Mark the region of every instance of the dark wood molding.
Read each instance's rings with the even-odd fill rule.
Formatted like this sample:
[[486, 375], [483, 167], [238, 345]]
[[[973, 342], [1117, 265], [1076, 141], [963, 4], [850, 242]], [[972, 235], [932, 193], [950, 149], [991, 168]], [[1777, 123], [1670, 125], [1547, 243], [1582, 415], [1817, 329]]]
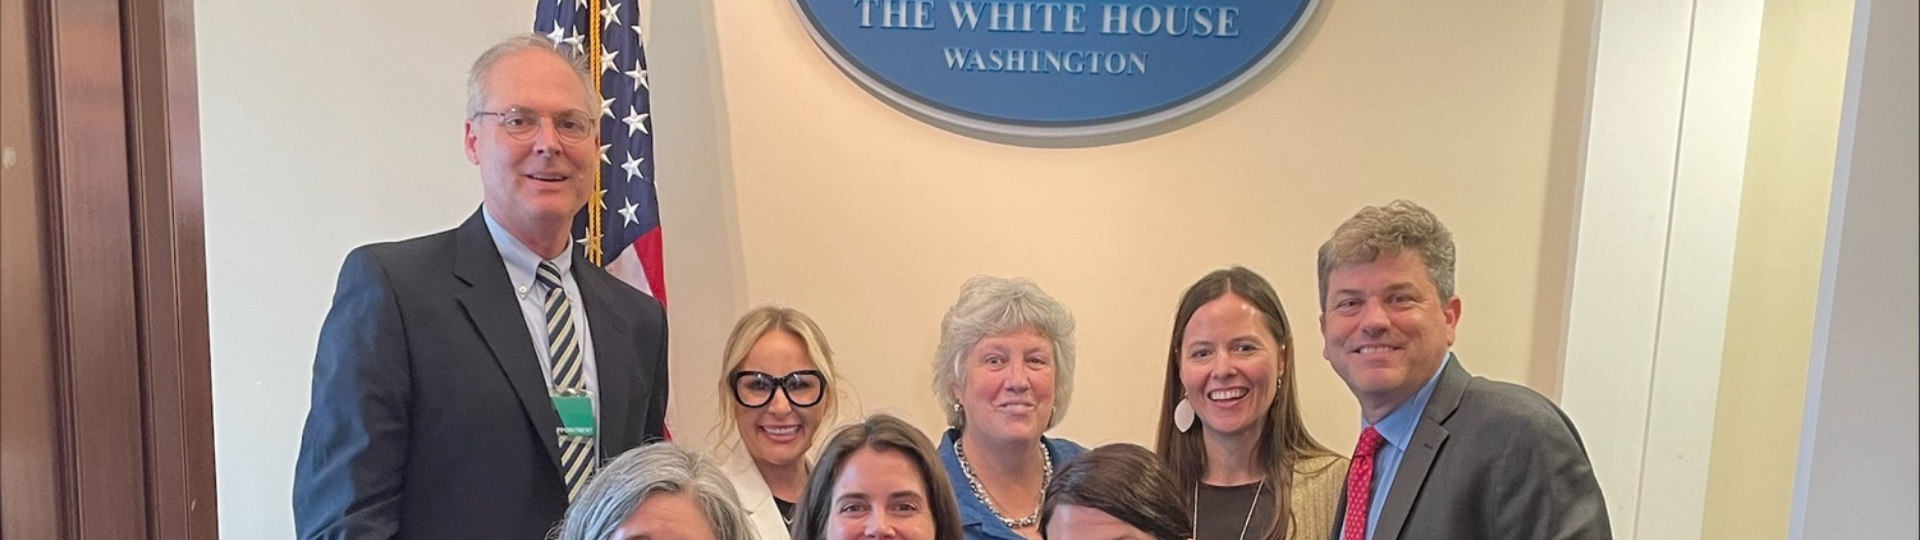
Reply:
[[142, 372], [147, 423], [151, 539], [212, 539], [217, 533], [204, 243], [200, 174], [197, 99], [191, 0], [132, 0], [125, 3], [132, 179], [136, 288], [141, 304], [140, 332], [144, 359]]
[[0, 170], [0, 263], [0, 344], [4, 349], [4, 359], [0, 359], [0, 447], [7, 457], [0, 461], [0, 538], [73, 538], [75, 517], [69, 499], [56, 386], [56, 358], [52, 328], [52, 276], [48, 262], [47, 195], [44, 180], [44, 116], [40, 104], [45, 93], [45, 13], [36, 2], [0, 2], [0, 118], [0, 142], [10, 153], [13, 163]]
[[56, 384], [64, 414], [63, 434], [71, 475], [69, 499], [80, 519], [74, 525], [79, 539], [147, 538], [146, 460], [137, 315], [134, 279], [128, 160], [120, 10], [116, 0], [64, 0], [45, 4], [51, 16], [51, 90], [42, 101], [49, 118], [46, 173], [51, 188], [48, 218], [51, 236], [56, 356], [63, 360]]
[[4, 410], [0, 417], [8, 459], [0, 486], [0, 529], [7, 538], [136, 539], [211, 539], [217, 536], [204, 246], [191, 0], [26, 0], [5, 6], [7, 45], [27, 44], [7, 53], [5, 90], [27, 89], [26, 96], [0, 98], [9, 117], [34, 120], [6, 125], [7, 146], [25, 149], [26, 167], [6, 171], [5, 315]]

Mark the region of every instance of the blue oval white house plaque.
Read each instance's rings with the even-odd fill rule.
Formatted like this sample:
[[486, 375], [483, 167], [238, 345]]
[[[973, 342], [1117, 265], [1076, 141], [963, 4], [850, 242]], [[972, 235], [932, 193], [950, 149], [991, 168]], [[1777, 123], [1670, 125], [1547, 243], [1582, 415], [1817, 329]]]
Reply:
[[1002, 0], [791, 0], [818, 45], [840, 68], [872, 92], [901, 107], [949, 127], [1024, 138], [1057, 139], [1104, 136], [1132, 131], [1185, 115], [1223, 97], [1256, 76], [1281, 56], [1313, 11], [1313, 0], [1006, 1]]

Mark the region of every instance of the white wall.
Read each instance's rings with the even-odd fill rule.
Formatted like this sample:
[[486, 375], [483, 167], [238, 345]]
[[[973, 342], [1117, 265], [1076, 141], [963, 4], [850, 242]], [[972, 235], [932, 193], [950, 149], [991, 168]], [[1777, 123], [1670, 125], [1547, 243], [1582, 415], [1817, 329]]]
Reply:
[[1913, 538], [1919, 535], [1920, 475], [1920, 402], [1915, 389], [1920, 343], [1920, 221], [1920, 104], [1920, 35], [1916, 3], [1910, 0], [1862, 0], [1855, 5], [1854, 34], [1818, 304], [1789, 539]]
[[1793, 490], [1792, 470], [1796, 459], [1815, 309], [1840, 120], [1853, 7], [1850, 3], [1819, 0], [1769, 0], [1765, 7], [1761, 50], [1754, 91], [1752, 127], [1727, 317], [1727, 330], [1716, 413], [1707, 509], [1699, 538], [1754, 540], [1785, 540]]
[[[1028, 148], [963, 137], [915, 120], [865, 91], [825, 58], [788, 3], [714, 0], [711, 8], [734, 208], [676, 208], [698, 213], [733, 213], [730, 231], [696, 231], [668, 222], [668, 261], [702, 247], [677, 241], [691, 233], [740, 242], [740, 275], [669, 274], [670, 286], [730, 287], [747, 304], [783, 301], [820, 321], [862, 406], [895, 410], [930, 432], [944, 427], [928, 375], [940, 317], [967, 276], [982, 274], [1029, 276], [1073, 310], [1080, 324], [1076, 400], [1054, 433], [1085, 442], [1150, 440], [1173, 311], [1180, 290], [1209, 270], [1239, 262], [1265, 274], [1278, 289], [1293, 323], [1303, 415], [1317, 438], [1341, 452], [1351, 448], [1358, 429], [1355, 401], [1321, 356], [1313, 252], [1335, 226], [1361, 206], [1403, 197], [1428, 205], [1452, 227], [1461, 248], [1459, 287], [1466, 306], [1457, 351], [1475, 374], [1549, 388], [1556, 379], [1562, 267], [1577, 151], [1591, 14], [1587, 3], [1520, 0], [1402, 3], [1324, 2], [1281, 72], [1217, 114], [1150, 138], [1090, 148]], [[675, 306], [676, 381], [710, 389], [717, 380], [720, 339], [685, 340]], [[720, 417], [710, 399], [680, 402], [686, 424], [705, 427]]]
[[1697, 538], [1702, 527], [1734, 251], [1737, 232], [1763, 5], [1733, 0], [1606, 0], [1599, 5], [1584, 168], [1580, 184], [1562, 382], [1565, 409], [1582, 431], [1600, 485], [1606, 496], [1615, 536], [1625, 539]]
[[532, 3], [524, 0], [333, 0], [314, 2], [203, 0], [195, 3], [203, 154], [208, 284], [220, 532], [227, 539], [291, 538], [290, 492], [293, 465], [308, 401], [311, 367], [319, 326], [329, 304], [340, 262], [347, 250], [364, 243], [404, 238], [451, 228], [479, 205], [478, 178], [461, 151], [465, 69], [478, 52], [509, 33], [531, 29]]
[[[1319, 359], [1311, 248], [1356, 207], [1405, 195], [1437, 209], [1461, 239], [1464, 317], [1460, 350], [1475, 372], [1557, 393], [1575, 191], [1581, 156], [1593, 5], [1585, 2], [1443, 2], [1383, 8], [1359, 2], [1327, 1], [1283, 73], [1217, 114], [1151, 139], [1088, 149], [1030, 149], [966, 139], [913, 121], [859, 89], [822, 58], [785, 1], [675, 0], [654, 7], [649, 42], [656, 92], [660, 190], [666, 239], [678, 434], [699, 443], [716, 416], [711, 391], [721, 339], [737, 314], [751, 304], [780, 300], [811, 312], [826, 326], [865, 407], [903, 412], [931, 430], [940, 420], [923, 381], [939, 315], [966, 274], [1032, 275], [1081, 315], [1082, 392], [1061, 433], [1087, 441], [1145, 440], [1151, 408], [1136, 396], [1154, 387], [1174, 296], [1202, 271], [1232, 262], [1247, 262], [1273, 279], [1292, 310], [1308, 419], [1322, 441], [1344, 452], [1355, 430], [1352, 398]], [[297, 3], [202, 0], [197, 7], [221, 533], [226, 539], [290, 537], [290, 484], [316, 339], [342, 255], [357, 244], [415, 236], [452, 227], [478, 204], [477, 178], [459, 150], [464, 68], [485, 45], [531, 25], [531, 0]], [[1590, 449], [1637, 453], [1641, 442], [1596, 432], [1581, 424]], [[1015, 203], [976, 209], [959, 201], [985, 194]]]

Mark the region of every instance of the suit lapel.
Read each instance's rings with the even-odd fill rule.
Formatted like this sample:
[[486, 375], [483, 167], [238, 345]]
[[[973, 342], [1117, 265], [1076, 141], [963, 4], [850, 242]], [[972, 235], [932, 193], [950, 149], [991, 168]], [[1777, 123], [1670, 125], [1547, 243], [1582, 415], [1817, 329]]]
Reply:
[[628, 350], [624, 345], [634, 341], [626, 332], [633, 324], [620, 318], [621, 311], [612, 304], [611, 276], [589, 262], [574, 249], [573, 273], [580, 290], [593, 342], [599, 403], [599, 438], [604, 460], [617, 456], [604, 454], [608, 448], [625, 448], [636, 445], [623, 443], [630, 434], [625, 431], [631, 411], [632, 365], [637, 351]]
[[1403, 455], [1376, 525], [1374, 538], [1385, 539], [1398, 538], [1422, 489], [1434, 462], [1450, 433], [1443, 425], [1457, 408], [1470, 378], [1455, 356], [1443, 369]]
[[467, 283], [471, 288], [457, 296], [459, 302], [493, 353], [494, 359], [511, 384], [546, 451], [557, 475], [561, 474], [560, 454], [555, 437], [560, 424], [547, 391], [547, 384], [522, 312], [516, 300], [501, 257], [481, 214], [477, 212], [456, 231], [455, 275]]

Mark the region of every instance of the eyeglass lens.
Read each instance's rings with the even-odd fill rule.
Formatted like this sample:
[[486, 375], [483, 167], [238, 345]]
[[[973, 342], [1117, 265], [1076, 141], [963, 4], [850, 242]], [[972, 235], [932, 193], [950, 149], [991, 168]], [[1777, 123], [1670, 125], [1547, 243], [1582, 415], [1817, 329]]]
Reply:
[[782, 392], [793, 406], [806, 407], [815, 405], [822, 399], [826, 382], [819, 372], [814, 370], [804, 370], [777, 377], [762, 372], [744, 371], [735, 375], [733, 389], [736, 399], [741, 405], [751, 408], [763, 407], [770, 403], [776, 391]]
[[550, 118], [555, 132], [564, 139], [575, 142], [583, 141], [592, 135], [593, 127], [592, 119], [585, 114], [577, 111], [567, 111], [547, 115], [512, 107], [506, 111], [498, 113], [482, 113], [497, 115], [503, 129], [516, 138], [530, 139], [539, 128], [542, 117]]

